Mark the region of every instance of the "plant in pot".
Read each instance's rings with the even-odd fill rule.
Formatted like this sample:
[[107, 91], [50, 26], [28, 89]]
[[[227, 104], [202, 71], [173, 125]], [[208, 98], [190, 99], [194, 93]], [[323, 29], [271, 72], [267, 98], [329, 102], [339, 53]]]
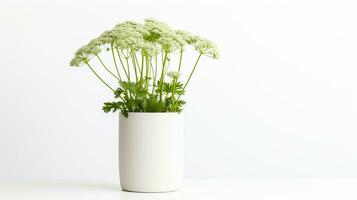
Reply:
[[[103, 112], [113, 112], [120, 111], [119, 122], [119, 163], [120, 181], [122, 189], [129, 191], [146, 192], [158, 192], [173, 191], [179, 189], [182, 181], [183, 157], [183, 126], [181, 112], [185, 103], [182, 98], [202, 56], [206, 56], [217, 59], [219, 55], [216, 45], [212, 42], [199, 36], [184, 31], [172, 29], [165, 23], [151, 19], [146, 19], [144, 24], [133, 22], [126, 22], [118, 24], [112, 29], [105, 32], [76, 51], [74, 58], [70, 62], [70, 66], [87, 66], [90, 70], [110, 91], [114, 93], [115, 101], [104, 103]], [[197, 57], [192, 63], [192, 67], [184, 80], [181, 75], [184, 51], [190, 45], [197, 53]], [[93, 64], [96, 64], [103, 68], [114, 81], [116, 86], [112, 85], [99, 74]], [[104, 56], [110, 57], [109, 63]], [[103, 50], [106, 54], [101, 53]]]

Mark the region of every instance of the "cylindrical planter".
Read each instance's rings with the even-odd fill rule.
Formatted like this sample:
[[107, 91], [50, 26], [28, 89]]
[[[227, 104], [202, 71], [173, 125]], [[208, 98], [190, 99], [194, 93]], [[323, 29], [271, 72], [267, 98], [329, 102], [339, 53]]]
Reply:
[[183, 161], [183, 123], [182, 116], [177, 113], [129, 113], [128, 119], [121, 115], [119, 116], [119, 161], [120, 181], [122, 189], [127, 191], [142, 192], [166, 192], [178, 190], [182, 183]]

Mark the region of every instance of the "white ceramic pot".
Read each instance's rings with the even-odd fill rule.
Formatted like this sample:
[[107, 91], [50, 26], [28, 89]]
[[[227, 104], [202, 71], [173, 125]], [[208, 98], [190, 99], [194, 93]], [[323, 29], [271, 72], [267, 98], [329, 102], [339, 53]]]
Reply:
[[129, 113], [128, 119], [120, 114], [119, 125], [119, 162], [120, 180], [122, 189], [127, 191], [142, 192], [165, 192], [178, 190], [182, 183], [183, 161], [183, 123], [182, 116], [177, 113]]

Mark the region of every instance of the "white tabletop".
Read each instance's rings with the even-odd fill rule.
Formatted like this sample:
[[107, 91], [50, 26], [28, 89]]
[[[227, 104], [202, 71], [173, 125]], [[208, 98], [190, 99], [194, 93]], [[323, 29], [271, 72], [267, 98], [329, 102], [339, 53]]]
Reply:
[[75, 181], [0, 181], [0, 200], [15, 200], [19, 199], [24, 200], [55, 200], [59, 199], [64, 200], [145, 200], [205, 200], [227, 200], [231, 199], [248, 200], [296, 200], [317, 200], [321, 199], [326, 200], [332, 199], [341, 200], [357, 200], [357, 180], [278, 180], [274, 181], [270, 180], [243, 180], [197, 181], [191, 180], [185, 182], [182, 190], [176, 192], [164, 193], [134, 193], [121, 191], [118, 183], [93, 182]]

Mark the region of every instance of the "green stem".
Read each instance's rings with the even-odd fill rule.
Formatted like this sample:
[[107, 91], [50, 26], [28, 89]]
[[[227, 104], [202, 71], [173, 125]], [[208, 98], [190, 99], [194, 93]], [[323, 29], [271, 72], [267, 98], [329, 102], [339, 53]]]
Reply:
[[168, 58], [167, 64], [166, 65], [167, 67], [165, 69], [165, 76], [169, 70], [170, 64], [170, 60], [169, 59], [171, 58]]
[[176, 83], [177, 79], [174, 79], [173, 81], [172, 96], [172, 108], [173, 110], [171, 111], [176, 111], [174, 110], [175, 108], [175, 91]]
[[137, 56], [135, 53], [134, 56], [136, 64], [137, 69], [140, 71], [140, 66], [138, 61]]
[[[183, 91], [184, 91], [189, 82], [190, 81], [193, 74], [202, 55], [202, 53], [200, 53], [196, 60], [195, 64], [190, 74], [188, 79], [185, 84], [182, 90]], [[180, 99], [181, 95], [182, 94], [180, 94], [177, 99], [178, 100]]]
[[112, 73], [106, 66], [103, 62], [102, 59], [97, 55], [99, 54], [94, 55], [97, 57], [102, 65], [107, 71], [109, 73], [115, 78], [120, 81], [120, 79], [116, 76], [114, 76], [116, 75]]
[[144, 81], [145, 79], [146, 81], [146, 89], [148, 89], [149, 74], [149, 66], [150, 68], [149, 56], [145, 56], [146, 60], [146, 73]]
[[125, 56], [127, 66], [128, 76], [128, 82], [130, 82], [130, 69], [129, 60], [128, 59], [130, 58], [126, 57]]
[[114, 61], [115, 66], [118, 76], [121, 82], [122, 79], [120, 75], [119, 71], [115, 57], [114, 52], [113, 45], [111, 45], [111, 49], [112, 57]]
[[163, 84], [164, 81], [165, 67], [168, 53], [166, 51], [163, 59], [162, 68], [160, 80], [160, 87], [159, 85], [160, 93], [160, 101], [162, 100]]
[[150, 62], [149, 60], [150, 64], [150, 73], [149, 75], [152, 79], [154, 76], [154, 72], [155, 74], [152, 62], [152, 57], [150, 57]]
[[136, 55], [134, 51], [131, 52], [131, 57], [132, 61], [135, 74], [136, 82], [138, 81], [138, 78], [136, 66], [136, 60], [135, 59]]
[[88, 62], [85, 62], [86, 64], [91, 70], [100, 81], [105, 84], [108, 88], [114, 92], [114, 89], [107, 84], [95, 71]]
[[140, 82], [143, 78], [144, 64], [144, 54], [142, 54], [141, 68], [140, 71]]
[[116, 48], [116, 52], [118, 56], [120, 62], [126, 76], [129, 82], [129, 77], [124, 65], [124, 64], [120, 55], [120, 53], [118, 49], [119, 48]]
[[178, 71], [179, 73], [181, 69], [182, 61], [183, 50], [181, 48], [180, 52], [180, 56], [179, 63]]
[[[177, 79], [175, 79], [173, 80], [173, 84], [172, 99], [173, 109], [176, 109], [174, 108], [176, 103], [175, 100], [174, 96], [175, 92], [175, 90]], [[180, 72], [182, 64], [183, 49], [181, 47], [180, 54], [179, 63], [178, 72]]]
[[157, 71], [158, 57], [156, 53], [155, 58], [155, 71], [154, 75], [153, 84], [152, 93], [154, 93], [156, 84], [157, 75]]

